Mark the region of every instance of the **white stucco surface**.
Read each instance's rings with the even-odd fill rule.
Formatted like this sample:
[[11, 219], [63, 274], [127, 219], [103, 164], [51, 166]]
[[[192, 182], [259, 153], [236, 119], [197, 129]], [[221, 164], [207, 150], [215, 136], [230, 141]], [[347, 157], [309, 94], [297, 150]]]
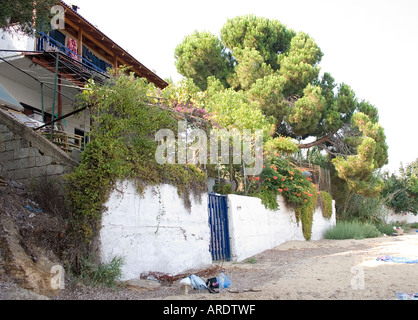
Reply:
[[191, 213], [186, 209], [177, 193], [177, 189], [170, 185], [161, 185], [156, 188], [147, 188], [143, 197], [137, 193], [132, 182], [124, 182], [118, 184], [117, 188], [112, 193], [106, 205], [108, 209], [102, 219], [102, 227], [100, 235], [102, 262], [108, 262], [115, 256], [122, 256], [126, 260], [122, 270], [124, 279], [138, 278], [142, 272], [152, 271], [176, 274], [192, 268], [204, 267], [212, 263], [211, 256], [209, 250], [210, 234], [208, 224], [207, 197], [203, 195], [201, 203], [192, 202]]
[[411, 223], [418, 223], [418, 215], [414, 215], [413, 213], [409, 212], [399, 213], [395, 213], [393, 210], [389, 209], [384, 209], [385, 211], [385, 218], [387, 223], [394, 223], [398, 222]]
[[[177, 189], [170, 185], [162, 185], [152, 188], [147, 188], [142, 196], [138, 194], [132, 182], [126, 181], [118, 183], [106, 204], [107, 210], [103, 215], [100, 236], [100, 255], [102, 262], [109, 262], [114, 256], [122, 256], [126, 260], [122, 269], [124, 280], [139, 278], [141, 273], [150, 271], [176, 274], [184, 272], [190, 269], [207, 267], [213, 262], [209, 251], [210, 233], [208, 222], [208, 199], [203, 194], [201, 204], [192, 200], [191, 212], [187, 210], [177, 193]], [[259, 198], [232, 195], [228, 195], [228, 217], [230, 237], [231, 255], [233, 261], [240, 261], [291, 240], [305, 241], [302, 231], [302, 224], [296, 222], [295, 214], [286, 204], [283, 197], [279, 196], [280, 207], [276, 212], [266, 209]], [[314, 213], [311, 240], [321, 239], [325, 230], [336, 224], [335, 210], [333, 201], [333, 216], [329, 219], [323, 218], [320, 208]]]
[[[283, 197], [279, 196], [279, 208], [277, 211], [267, 210], [258, 198], [235, 195], [228, 195], [228, 208], [229, 226], [231, 242], [231, 252], [232, 260], [237, 261], [241, 261], [253, 255], [272, 248], [288, 241], [295, 240], [305, 241], [302, 230], [301, 222], [297, 223], [294, 212], [289, 208], [285, 202]], [[335, 210], [333, 201], [333, 216], [329, 219], [324, 218], [319, 208], [314, 212], [311, 240], [320, 240], [323, 236], [323, 232], [328, 228], [336, 224]]]

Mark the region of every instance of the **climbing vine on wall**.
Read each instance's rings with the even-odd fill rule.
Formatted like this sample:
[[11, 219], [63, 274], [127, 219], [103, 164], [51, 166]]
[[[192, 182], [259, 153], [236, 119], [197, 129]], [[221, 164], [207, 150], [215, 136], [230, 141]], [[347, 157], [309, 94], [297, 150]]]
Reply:
[[267, 209], [275, 210], [279, 208], [277, 200], [277, 195], [282, 195], [290, 206], [294, 207], [296, 217], [297, 221], [302, 223], [302, 228], [304, 236], [308, 241], [311, 237], [311, 232], [314, 212], [318, 204], [318, 199], [322, 199], [320, 202], [324, 217], [330, 218], [332, 214], [332, 198], [326, 191], [318, 192], [317, 185], [313, 184], [311, 178], [307, 175], [305, 175], [303, 170], [292, 165], [289, 159], [277, 153], [265, 163], [262, 173], [258, 176], [249, 177], [251, 183], [250, 190], [250, 195], [259, 197]]
[[196, 166], [175, 164], [165, 165], [158, 164], [155, 160], [155, 153], [157, 146], [155, 139], [155, 133], [160, 129], [172, 129], [175, 133], [177, 129], [177, 121], [169, 109], [158, 106], [153, 99], [149, 98], [149, 92], [155, 91], [155, 87], [144, 80], [125, 73], [119, 70], [116, 75], [103, 85], [99, 85], [91, 81], [80, 98], [80, 105], [90, 105], [92, 117], [92, 123], [90, 131], [90, 140], [82, 154], [81, 164], [70, 174], [66, 177], [68, 200], [72, 210], [72, 216], [69, 222], [70, 232], [76, 244], [89, 244], [97, 234], [100, 227], [101, 215], [105, 209], [104, 205], [117, 181], [126, 179], [134, 181], [138, 192], [142, 193], [147, 186], [155, 186], [162, 183], [168, 183], [177, 187], [179, 195], [183, 198], [186, 208], [190, 208], [192, 195], [198, 200], [202, 193], [206, 192], [206, 174]]

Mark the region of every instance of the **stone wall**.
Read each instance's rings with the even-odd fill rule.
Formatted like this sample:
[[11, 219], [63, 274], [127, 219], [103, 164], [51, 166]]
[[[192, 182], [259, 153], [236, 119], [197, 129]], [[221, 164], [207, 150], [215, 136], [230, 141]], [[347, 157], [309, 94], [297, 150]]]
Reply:
[[34, 179], [44, 177], [50, 178], [51, 177], [55, 178], [70, 172], [79, 164], [59, 148], [41, 135], [18, 121], [6, 110], [0, 109], [0, 173], [5, 177], [19, 182], [26, 185]]

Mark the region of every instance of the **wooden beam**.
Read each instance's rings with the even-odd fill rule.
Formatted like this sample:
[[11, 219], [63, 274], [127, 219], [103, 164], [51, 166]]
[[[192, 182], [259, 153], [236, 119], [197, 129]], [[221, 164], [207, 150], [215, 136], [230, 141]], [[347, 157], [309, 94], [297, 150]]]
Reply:
[[[48, 62], [42, 59], [40, 59], [36, 57], [32, 57], [32, 61], [37, 64], [41, 66], [54, 73], [55, 73], [55, 68], [49, 65]], [[84, 83], [80, 82], [70, 75], [65, 73], [59, 72], [60, 76], [74, 83], [78, 86], [80, 87], [84, 87]]]
[[77, 46], [77, 54], [82, 57], [82, 51], [83, 39], [82, 41], [83, 36], [83, 32], [81, 27], [78, 28]]

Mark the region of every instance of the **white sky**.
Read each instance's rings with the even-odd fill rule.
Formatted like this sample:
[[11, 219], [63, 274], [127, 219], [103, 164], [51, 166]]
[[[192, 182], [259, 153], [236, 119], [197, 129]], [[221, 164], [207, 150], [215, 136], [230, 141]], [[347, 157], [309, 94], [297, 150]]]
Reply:
[[130, 0], [67, 0], [67, 4], [75, 4], [79, 6], [79, 13], [146, 66], [155, 71], [161, 78], [171, 78], [175, 81], [181, 79], [174, 65], [174, 49], [184, 38], [195, 30], [201, 31], [205, 30], [217, 35], [228, 18], [249, 14], [278, 20], [293, 30], [306, 32], [316, 41], [324, 54], [321, 64], [321, 71], [331, 73], [337, 83], [343, 82], [351, 86], [359, 100], [367, 100], [379, 109], [380, 123], [384, 128], [389, 148], [389, 165], [383, 168], [393, 172], [399, 168], [401, 161], [404, 165], [418, 159], [418, 100], [415, 96], [418, 91], [418, 17], [418, 0], [352, 0], [348, 1], [332, 0], [255, 0], [213, 0], [209, 1], [183, 0], [136, 1]]

